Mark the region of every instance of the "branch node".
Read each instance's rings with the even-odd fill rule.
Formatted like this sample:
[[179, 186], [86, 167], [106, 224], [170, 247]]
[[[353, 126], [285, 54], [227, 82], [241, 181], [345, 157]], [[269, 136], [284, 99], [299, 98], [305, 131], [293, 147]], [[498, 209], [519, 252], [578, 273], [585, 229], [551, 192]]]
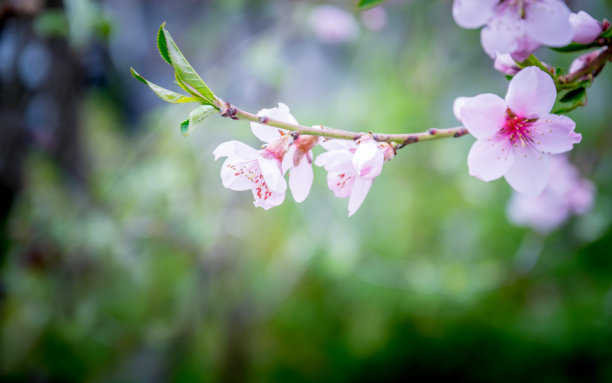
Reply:
[[220, 109], [220, 112], [221, 116], [225, 117], [229, 117], [233, 120], [238, 120], [240, 119], [236, 116], [237, 112], [237, 108], [233, 106], [228, 102], [226, 102], [224, 107]]
[[437, 133], [437, 130], [433, 128], [428, 129], [428, 134], [433, 136], [434, 135]]
[[269, 120], [267, 116], [260, 116], [259, 119], [260, 123], [265, 124], [267, 124]]

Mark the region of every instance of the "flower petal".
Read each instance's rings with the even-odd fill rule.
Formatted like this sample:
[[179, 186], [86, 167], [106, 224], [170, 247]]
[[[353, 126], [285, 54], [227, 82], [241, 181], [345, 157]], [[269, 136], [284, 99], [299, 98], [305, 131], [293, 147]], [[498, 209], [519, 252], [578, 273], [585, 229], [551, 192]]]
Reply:
[[212, 152], [215, 157], [215, 161], [216, 160], [221, 157], [237, 157], [244, 160], [253, 159], [258, 156], [259, 151], [241, 142], [236, 140], [232, 140], [221, 144]]
[[574, 144], [580, 143], [582, 136], [574, 132], [575, 126], [575, 122], [567, 116], [555, 115], [550, 114], [544, 116], [533, 123], [532, 127], [534, 140], [537, 147], [541, 152], [552, 154], [556, 154], [570, 151]]
[[372, 179], [376, 177], [381, 173], [384, 161], [384, 156], [382, 152], [378, 147], [377, 142], [371, 139], [358, 145], [358, 147], [352, 159], [352, 163], [359, 176], [368, 179]]
[[318, 143], [325, 149], [329, 151], [336, 150], [346, 149], [347, 150], [351, 149], [355, 149], [357, 145], [356, 145], [354, 141], [349, 140], [333, 139], [329, 139], [327, 140], [323, 140]]
[[509, 108], [516, 114], [520, 116], [529, 118], [541, 116], [550, 112], [555, 102], [557, 94], [554, 82], [550, 75], [534, 66], [530, 66], [520, 71], [510, 82], [505, 99]]
[[243, 161], [236, 161], [235, 158], [228, 158], [224, 163], [221, 169], [221, 178], [224, 187], [231, 190], [240, 191], [248, 190], [254, 187], [261, 173], [257, 160]]
[[493, 17], [495, 8], [498, 3], [498, 0], [454, 0], [452, 10], [453, 17], [458, 25], [464, 28], [477, 28], [487, 23], [490, 18]]
[[505, 175], [507, 182], [517, 191], [524, 194], [534, 196], [540, 194], [548, 183], [550, 170], [549, 161], [549, 155], [541, 153], [528, 146], [519, 146], [513, 148], [514, 156], [514, 161], [512, 165]]
[[348, 206], [348, 217], [352, 216], [359, 208], [365, 199], [369, 191], [373, 181], [372, 179], [364, 179], [360, 177], [357, 177], [354, 182]]
[[505, 11], [507, 12], [498, 12], [493, 19], [489, 22], [487, 26], [481, 30], [481, 43], [485, 51], [491, 58], [495, 58], [496, 54], [513, 53], [519, 48], [519, 41], [524, 35], [523, 24], [518, 14], [514, 12]]
[[319, 155], [315, 160], [315, 165], [317, 166], [324, 167], [328, 171], [332, 171], [340, 167], [344, 167], [348, 165], [353, 166], [352, 163], [353, 153], [347, 150], [330, 150], [332, 151], [325, 152]]
[[588, 44], [594, 41], [602, 32], [602, 28], [599, 22], [586, 12], [581, 11], [576, 14], [572, 13], [570, 16], [569, 21], [572, 26], [573, 32], [573, 41], [583, 44]]
[[339, 169], [336, 171], [332, 171], [328, 172], [327, 180], [328, 186], [334, 193], [335, 197], [340, 198], [346, 198], [350, 196], [352, 191], [353, 186], [356, 179], [359, 178], [354, 171], [354, 169], [351, 164], [350, 168], [343, 169]]
[[478, 178], [486, 182], [496, 179], [504, 175], [512, 165], [514, 160], [514, 156], [512, 151], [508, 149], [508, 143], [504, 140], [498, 140], [493, 139], [489, 140], [479, 140], [474, 143], [468, 155], [468, 160], [469, 174]]
[[285, 196], [285, 192], [277, 192], [267, 189], [265, 184], [263, 184], [258, 187], [252, 189], [252, 193], [254, 198], [254, 206], [263, 208], [266, 210], [279, 205], [284, 202]]
[[[253, 134], [262, 141], [269, 143], [277, 139], [281, 136], [281, 132], [286, 132], [286, 130], [262, 124], [251, 122], [250, 124]], [[297, 120], [290, 114], [289, 107], [283, 103], [279, 103], [277, 107], [269, 109], [262, 109], [256, 114], [259, 116], [263, 116], [285, 122], [294, 124], [298, 124]]]
[[293, 166], [293, 160], [296, 149], [296, 148], [293, 144], [285, 154], [282, 161], [282, 174], [285, 175], [287, 171], [291, 169]]
[[280, 193], [285, 192], [287, 187], [286, 182], [281, 172], [280, 167], [279, 161], [274, 159], [266, 159], [262, 157], [259, 157], [258, 160], [264, 180], [270, 190], [276, 192]]
[[302, 158], [302, 161], [296, 166], [292, 168], [289, 177], [289, 184], [294, 200], [299, 203], [303, 202], [309, 194], [313, 180], [313, 174], [312, 165], [308, 162], [306, 158]]
[[471, 134], [478, 139], [486, 139], [496, 134], [504, 122], [506, 111], [506, 103], [503, 99], [496, 95], [488, 93], [479, 95], [465, 100], [460, 110], [461, 121]]
[[453, 113], [457, 120], [462, 121], [461, 114], [461, 110], [465, 104], [470, 98], [468, 97], [459, 97], [457, 98], [456, 98], [453, 104]]
[[542, 0], [535, 2], [531, 2], [525, 6], [525, 12], [524, 27], [527, 35], [539, 43], [550, 46], [564, 46], [570, 43], [573, 37], [573, 31], [569, 19], [571, 12], [565, 3], [559, 0]]

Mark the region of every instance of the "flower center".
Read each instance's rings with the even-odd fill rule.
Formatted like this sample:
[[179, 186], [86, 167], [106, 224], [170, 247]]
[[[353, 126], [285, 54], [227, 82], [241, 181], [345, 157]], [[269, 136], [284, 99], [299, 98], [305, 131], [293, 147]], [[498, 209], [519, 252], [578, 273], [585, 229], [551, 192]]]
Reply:
[[531, 144], [534, 140], [531, 127], [533, 120], [515, 115], [508, 107], [506, 114], [504, 125], [498, 132], [498, 136], [510, 142], [514, 147], [520, 143], [523, 146]]

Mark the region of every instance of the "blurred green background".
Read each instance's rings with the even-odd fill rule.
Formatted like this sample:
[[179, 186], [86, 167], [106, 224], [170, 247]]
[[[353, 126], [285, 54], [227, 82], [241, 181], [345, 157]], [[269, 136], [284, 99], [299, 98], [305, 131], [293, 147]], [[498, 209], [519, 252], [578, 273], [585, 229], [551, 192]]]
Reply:
[[[212, 151], [221, 142], [237, 138], [255, 147], [260, 144], [245, 123], [212, 116], [201, 129], [184, 139], [178, 127], [194, 106], [165, 104], [129, 75], [130, 65], [151, 81], [175, 90], [171, 71], [157, 53], [155, 34], [163, 20], [190, 61], [217, 95], [251, 112], [285, 102], [302, 125], [319, 124], [356, 131], [412, 132], [456, 126], [451, 107], [455, 98], [489, 92], [504, 95], [508, 83], [481, 49], [478, 30], [460, 30], [451, 17], [451, 1], [409, 0], [388, 1], [377, 11], [379, 24], [371, 30], [353, 1], [163, 0], [47, 1], [3, 1], [0, 28], [0, 169], [1, 173], [0, 255], [2, 259], [0, 305], [0, 381], [65, 382], [309, 382], [314, 381], [355, 382], [439, 379], [458, 381], [612, 381], [612, 99], [612, 68], [606, 68], [589, 91], [589, 105], [570, 114], [584, 138], [571, 154], [572, 160], [597, 187], [596, 207], [547, 236], [509, 224], [504, 211], [512, 190], [503, 179], [487, 184], [468, 175], [466, 160], [472, 137], [410, 145], [385, 167], [357, 214], [347, 219], [346, 200], [336, 199], [326, 185], [325, 171], [315, 167], [315, 181], [309, 199], [297, 205], [288, 193], [285, 204], [267, 211], [252, 206], [252, 195], [223, 189]], [[346, 42], [331, 44], [320, 39], [311, 12], [321, 4], [334, 4], [353, 15], [358, 33]], [[568, 1], [573, 11], [586, 10], [599, 19], [612, 16], [611, 1]], [[544, 61], [567, 68], [572, 59], [543, 48], [537, 53]]]

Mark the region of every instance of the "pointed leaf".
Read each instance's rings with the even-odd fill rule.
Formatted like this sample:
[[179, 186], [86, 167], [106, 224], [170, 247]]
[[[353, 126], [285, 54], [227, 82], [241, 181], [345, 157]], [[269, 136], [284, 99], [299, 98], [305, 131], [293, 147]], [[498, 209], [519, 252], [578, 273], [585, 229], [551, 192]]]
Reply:
[[210, 104], [214, 104], [215, 96], [189, 63], [180, 51], [170, 34], [162, 25], [161, 29], [171, 62], [176, 72], [177, 81], [181, 83], [189, 93], [206, 101]]
[[163, 32], [166, 22], [162, 23], [158, 31], [157, 39], [158, 49], [160, 54], [165, 61], [170, 65], [172, 65], [165, 37], [165, 35]]
[[145, 79], [140, 75], [132, 68], [130, 69], [132, 76], [141, 82], [145, 84], [159, 97], [163, 100], [167, 102], [174, 103], [182, 103], [197, 102], [200, 100], [198, 98], [185, 96], [174, 92], [159, 86]]
[[[202, 105], [191, 112], [188, 120], [184, 121], [181, 125], [181, 133], [186, 136], [191, 133], [202, 124], [203, 121], [216, 111], [215, 107], [208, 105]], [[187, 123], [185, 126], [185, 121]]]

